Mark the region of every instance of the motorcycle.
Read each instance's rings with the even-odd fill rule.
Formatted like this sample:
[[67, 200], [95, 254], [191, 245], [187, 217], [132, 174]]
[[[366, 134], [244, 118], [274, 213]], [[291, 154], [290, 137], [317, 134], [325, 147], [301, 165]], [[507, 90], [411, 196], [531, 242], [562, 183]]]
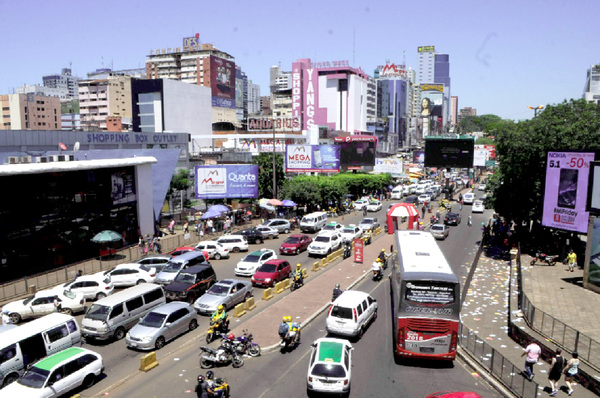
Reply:
[[242, 335], [236, 338], [233, 342], [236, 351], [241, 355], [248, 355], [252, 357], [260, 356], [261, 352], [261, 348], [258, 343], [253, 342], [253, 335], [246, 330], [243, 330]]
[[345, 259], [351, 257], [352, 253], [352, 247], [350, 243], [348, 242], [344, 245], [343, 258]]
[[383, 275], [383, 271], [381, 266], [380, 266], [376, 263], [374, 263], [372, 267], [372, 272], [373, 276], [372, 277], [373, 281], [379, 281], [382, 279]]
[[558, 255], [550, 256], [544, 253], [537, 252], [536, 255], [532, 261], [531, 259], [530, 265], [535, 265], [538, 261], [542, 263], [544, 263], [548, 265], [553, 266], [555, 265], [559, 258], [559, 256]]
[[230, 396], [230, 388], [226, 378], [216, 378], [214, 381], [217, 386], [214, 390], [216, 391], [214, 392], [223, 391], [222, 395], [220, 396], [223, 398], [229, 398]]
[[363, 238], [364, 244], [367, 245], [371, 244], [372, 240], [372, 237], [371, 232], [372, 231], [368, 230], [364, 232]]
[[216, 321], [211, 319], [208, 331], [207, 329], [206, 340], [207, 344], [211, 343], [217, 334], [222, 334], [226, 333], [229, 329], [229, 319], [227, 315], [224, 320], [220, 320]]
[[303, 286], [303, 279], [299, 273], [294, 273], [292, 277], [291, 276], [290, 287], [290, 291], [293, 291]]
[[439, 219], [436, 215], [432, 215], [430, 218], [430, 223], [433, 224], [437, 223], [439, 220]]
[[300, 341], [301, 333], [300, 335], [300, 330], [296, 331], [291, 331], [282, 336], [283, 335], [280, 335], [281, 339], [280, 345], [280, 349], [282, 352], [286, 351], [291, 347], [295, 348], [299, 345]]
[[226, 365], [231, 363], [234, 368], [238, 368], [243, 366], [244, 362], [243, 358], [236, 350], [231, 341], [222, 335], [223, 339], [219, 348], [215, 349], [205, 346], [200, 347], [202, 352], [200, 360], [200, 367], [204, 369], [212, 368], [218, 365]]

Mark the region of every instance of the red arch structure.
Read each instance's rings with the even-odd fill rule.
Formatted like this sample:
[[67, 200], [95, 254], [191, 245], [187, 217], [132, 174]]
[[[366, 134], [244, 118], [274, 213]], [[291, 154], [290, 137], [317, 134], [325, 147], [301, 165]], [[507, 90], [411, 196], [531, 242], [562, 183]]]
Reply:
[[387, 213], [387, 218], [388, 234], [393, 234], [395, 231], [400, 229], [401, 221], [403, 217], [408, 217], [408, 229], [418, 229], [419, 221], [419, 213], [417, 209], [414, 204], [406, 203], [396, 203], [391, 207]]

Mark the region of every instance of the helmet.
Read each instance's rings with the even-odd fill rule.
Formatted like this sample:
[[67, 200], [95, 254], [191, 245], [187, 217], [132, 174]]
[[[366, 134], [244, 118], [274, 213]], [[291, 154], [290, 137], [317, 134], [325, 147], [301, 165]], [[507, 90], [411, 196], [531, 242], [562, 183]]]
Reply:
[[385, 252], [385, 248], [384, 247], [381, 251], [381, 252]]
[[218, 311], [223, 311], [224, 309], [223, 305], [219, 305], [218, 307]]
[[296, 268], [299, 269], [301, 268], [301, 263], [297, 263]]
[[197, 377], [198, 383], [203, 383], [205, 380], [205, 376], [201, 375], [198, 375], [198, 379]]
[[207, 371], [206, 375], [206, 379], [211, 380], [214, 378], [214, 372], [209, 370], [210, 371]]
[[292, 317], [291, 316], [287, 316], [286, 319], [287, 322], [291, 322], [292, 321]]
[[227, 335], [227, 337], [229, 340], [233, 340], [235, 339], [235, 335], [232, 333], [231, 333]]
[[282, 322], [283, 320], [283, 322], [287, 322], [287, 318], [289, 318], [287, 316], [283, 316]]
[[340, 288], [340, 284], [338, 282], [335, 286], [336, 289], [339, 289]]

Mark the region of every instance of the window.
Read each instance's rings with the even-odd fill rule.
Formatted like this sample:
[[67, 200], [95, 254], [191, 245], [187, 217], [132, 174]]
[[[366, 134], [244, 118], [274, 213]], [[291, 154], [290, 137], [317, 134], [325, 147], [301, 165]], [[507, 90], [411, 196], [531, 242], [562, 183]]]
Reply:
[[359, 304], [356, 309], [358, 314], [358, 316], [362, 315], [363, 311], [362, 306]]
[[143, 306], [143, 304], [144, 304], [141, 296], [140, 296], [126, 302], [125, 304], [128, 311], [130, 312]]
[[12, 344], [7, 347], [1, 350], [0, 351], [0, 364], [1, 364], [15, 357], [16, 353], [16, 344]]
[[80, 369], [80, 367], [77, 359], [74, 360], [69, 362], [64, 365], [64, 376], [66, 377], [74, 373]]
[[171, 314], [167, 319], [168, 324], [169, 323], [173, 323], [184, 317], [188, 313], [186, 309], [180, 309]]
[[366, 311], [368, 307], [367, 300], [365, 299], [362, 304], [363, 311]]
[[118, 305], [114, 307], [110, 314], [109, 319], [113, 319], [118, 316], [122, 314], [123, 314], [123, 306], [122, 304], [118, 304]]
[[68, 329], [70, 333], [75, 333], [73, 332], [77, 331], [77, 325], [75, 321], [71, 320], [67, 322]]
[[154, 290], [143, 295], [144, 301], [147, 304], [160, 299], [164, 296], [163, 294], [163, 290], [159, 288]]
[[51, 329], [45, 333], [46, 336], [49, 344], [57, 341], [63, 338], [68, 336], [69, 333], [67, 329], [66, 325], [61, 325], [52, 329]]
[[98, 359], [97, 357], [91, 354], [87, 354], [78, 358], [77, 361], [79, 365], [80, 368], [82, 368], [92, 363]]

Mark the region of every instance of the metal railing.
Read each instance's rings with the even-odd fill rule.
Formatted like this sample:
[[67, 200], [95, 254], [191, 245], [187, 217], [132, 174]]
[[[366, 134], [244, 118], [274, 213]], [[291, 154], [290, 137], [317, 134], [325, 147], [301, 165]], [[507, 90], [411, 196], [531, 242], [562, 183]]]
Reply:
[[538, 383], [529, 381], [523, 374], [522, 370], [511, 362], [495, 349], [467, 327], [461, 323], [459, 327], [459, 344], [465, 350], [483, 367], [494, 377], [515, 394], [520, 397], [531, 398], [537, 397], [538, 389]]

